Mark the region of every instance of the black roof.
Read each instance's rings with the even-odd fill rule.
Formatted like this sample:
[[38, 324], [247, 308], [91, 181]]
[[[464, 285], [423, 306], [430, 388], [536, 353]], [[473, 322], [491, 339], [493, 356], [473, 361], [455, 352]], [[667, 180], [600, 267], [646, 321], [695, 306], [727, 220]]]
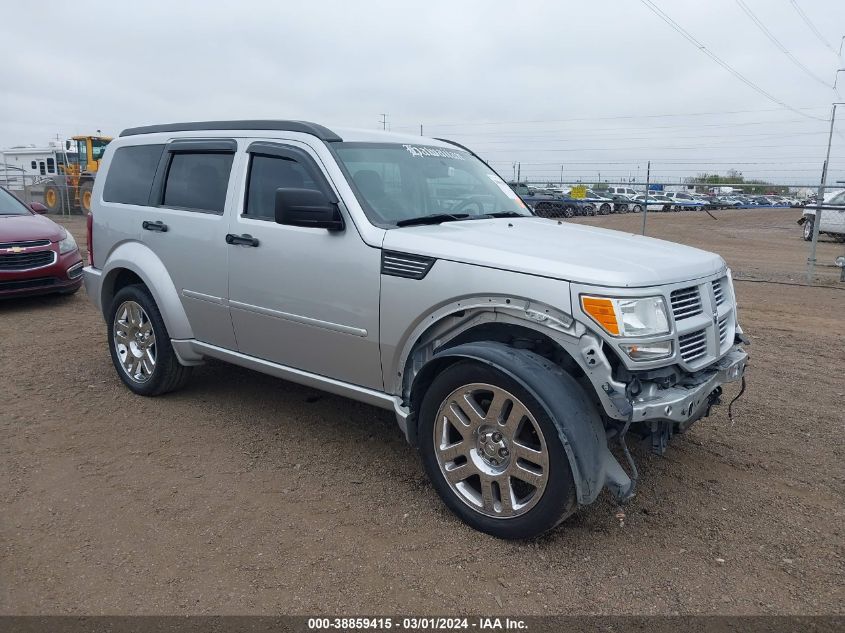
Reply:
[[213, 121], [174, 123], [128, 128], [120, 132], [120, 137], [161, 132], [223, 130], [270, 130], [299, 132], [313, 135], [326, 142], [339, 142], [343, 139], [324, 126], [314, 123], [303, 121], [277, 120], [236, 120], [232, 121]]

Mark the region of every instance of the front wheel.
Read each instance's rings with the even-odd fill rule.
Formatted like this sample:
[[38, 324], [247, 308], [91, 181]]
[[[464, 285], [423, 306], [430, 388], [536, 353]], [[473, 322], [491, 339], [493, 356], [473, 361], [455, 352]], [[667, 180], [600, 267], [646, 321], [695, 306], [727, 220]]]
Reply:
[[812, 241], [812, 237], [814, 224], [814, 217], [807, 217], [805, 222], [803, 224], [803, 239], [806, 241]]
[[188, 380], [191, 368], [180, 364], [173, 349], [167, 330], [156, 303], [146, 287], [138, 285], [129, 285], [117, 292], [111, 304], [108, 315], [108, 342], [113, 363], [120, 378], [129, 389], [138, 395], [154, 396], [178, 389]]
[[599, 213], [602, 215], [607, 215], [611, 212], [611, 207], [609, 203], [604, 203], [600, 205], [599, 209]]
[[642, 206], [638, 204], [634, 204], [632, 208], [633, 213], [641, 213], [642, 211]]
[[501, 538], [520, 539], [536, 537], [553, 528], [576, 509], [575, 487], [567, 456], [556, 427], [543, 406], [517, 381], [492, 366], [473, 361], [459, 361], [438, 375], [429, 388], [422, 403], [419, 428], [420, 448], [427, 473], [439, 495], [450, 510], [473, 528]]
[[623, 214], [627, 214], [629, 209], [627, 204], [619, 204], [617, 207], [617, 213]]

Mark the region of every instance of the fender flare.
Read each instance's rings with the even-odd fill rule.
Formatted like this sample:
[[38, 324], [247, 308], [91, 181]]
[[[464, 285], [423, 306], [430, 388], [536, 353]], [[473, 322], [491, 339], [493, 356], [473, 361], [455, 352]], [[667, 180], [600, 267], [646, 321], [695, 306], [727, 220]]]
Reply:
[[111, 252], [103, 269], [103, 279], [100, 299], [104, 316], [109, 306], [114, 282], [121, 270], [127, 270], [137, 275], [150, 291], [161, 313], [171, 339], [190, 339], [194, 338], [192, 329], [176, 288], [165, 266], [152, 250], [138, 242], [123, 242]]
[[[438, 352], [421, 370], [416, 378], [411, 398], [420, 398], [422, 394], [414, 392], [425, 387], [442, 368], [460, 359], [473, 360], [491, 365], [523, 386], [544, 408], [555, 425], [567, 456], [575, 484], [578, 503], [584, 506], [594, 501], [602, 489], [607, 485], [617, 499], [628, 498], [633, 490], [633, 483], [609, 449], [605, 429], [599, 414], [575, 379], [547, 359], [527, 350], [513, 348], [497, 342], [481, 341], [464, 344]], [[583, 410], [590, 412], [587, 416], [573, 416], [573, 411], [566, 409], [566, 402], [558, 396], [563, 388], [582, 400]], [[416, 420], [412, 420], [413, 431], [409, 428], [408, 436], [416, 440]]]

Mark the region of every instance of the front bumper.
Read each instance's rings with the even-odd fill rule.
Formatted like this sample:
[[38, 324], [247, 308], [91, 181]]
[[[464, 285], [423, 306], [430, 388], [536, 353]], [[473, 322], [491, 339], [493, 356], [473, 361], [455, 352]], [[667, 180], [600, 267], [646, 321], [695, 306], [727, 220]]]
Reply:
[[724, 384], [740, 380], [744, 375], [748, 359], [747, 353], [742, 348], [735, 348], [704, 371], [697, 382], [687, 385], [680, 384], [667, 389], [647, 391], [635, 398], [632, 403], [633, 407], [632, 422], [655, 420], [677, 422], [684, 426], [688, 425], [705, 415], [710, 403], [710, 396], [716, 389]]
[[32, 248], [28, 250], [38, 252], [46, 250], [53, 253], [53, 261], [48, 264], [24, 270], [6, 270], [0, 271], [0, 298], [22, 297], [62, 292], [67, 293], [77, 290], [82, 284], [82, 262], [78, 249], [64, 254], [59, 252], [58, 245], [54, 243], [48, 249], [40, 248]]

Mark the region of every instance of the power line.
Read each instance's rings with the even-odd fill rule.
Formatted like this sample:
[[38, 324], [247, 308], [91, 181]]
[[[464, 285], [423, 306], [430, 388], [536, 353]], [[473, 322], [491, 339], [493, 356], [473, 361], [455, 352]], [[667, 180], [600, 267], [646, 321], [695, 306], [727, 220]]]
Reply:
[[[643, 115], [629, 115], [569, 118], [565, 119], [539, 119], [515, 121], [451, 122], [426, 122], [426, 126], [441, 127], [457, 127], [497, 125], [509, 125], [543, 123], [560, 123], [605, 120], [646, 119], [678, 117], [688, 117], [741, 114], [768, 112], [780, 112], [782, 108], [723, 111], [697, 112], [691, 113], [670, 113]], [[827, 109], [825, 106], [819, 106], [799, 108], [793, 108], [785, 106], [794, 111]], [[395, 126], [395, 129], [410, 129], [417, 130], [419, 124], [404, 126]], [[825, 120], [817, 117], [809, 116], [801, 112], [796, 112], [801, 116], [817, 120]]]
[[835, 55], [838, 57], [838, 53], [827, 41], [820, 32], [810, 20], [809, 18], [800, 7], [795, 0], [790, 0], [790, 2], [796, 11], [808, 27], [815, 35], [819, 41]]
[[833, 88], [832, 84], [826, 82], [815, 74], [795, 57], [771, 32], [745, 3], [743, 0], [735, 0], [740, 7], [773, 44], [797, 66], [801, 69], [808, 75], [816, 81], [829, 88]]
[[804, 117], [822, 120], [822, 119], [806, 114], [782, 101], [760, 87], [713, 53], [703, 44], [677, 23], [650, 0], [640, 0], [643, 4], [683, 37], [711, 59], [744, 83], [751, 88], [769, 100]]

